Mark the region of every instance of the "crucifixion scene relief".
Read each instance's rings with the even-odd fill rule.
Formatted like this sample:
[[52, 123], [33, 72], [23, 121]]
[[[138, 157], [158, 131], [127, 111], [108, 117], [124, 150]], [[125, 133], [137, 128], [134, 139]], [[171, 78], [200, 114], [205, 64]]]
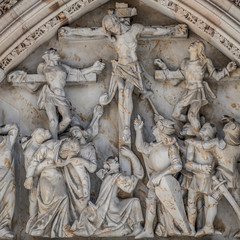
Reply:
[[13, 1], [3, 0], [0, 4], [0, 196], [0, 239], [32, 240], [57, 239], [165, 239], [209, 239], [213, 240], [240, 239], [240, 16], [240, 7], [237, 1], [177, 0], [65, 0], [37, 1], [19, 0]]

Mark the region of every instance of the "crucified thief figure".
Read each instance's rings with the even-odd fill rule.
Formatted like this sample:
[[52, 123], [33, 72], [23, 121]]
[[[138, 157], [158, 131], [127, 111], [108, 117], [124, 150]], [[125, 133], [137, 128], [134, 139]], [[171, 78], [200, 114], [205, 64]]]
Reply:
[[[38, 105], [39, 109], [45, 109], [49, 120], [49, 125], [50, 131], [54, 139], [58, 139], [58, 133], [62, 133], [68, 127], [72, 120], [72, 115], [70, 109], [70, 104], [66, 97], [64, 88], [66, 84], [68, 73], [73, 69], [67, 65], [59, 63], [60, 57], [56, 49], [51, 49], [46, 51], [42, 58], [44, 59], [44, 63], [40, 63], [37, 70], [38, 74], [44, 74], [47, 84], [45, 84], [42, 90], [38, 100]], [[105, 65], [99, 61], [96, 61], [92, 66], [80, 70], [75, 68], [75, 71], [78, 71], [80, 75], [84, 76], [85, 74], [92, 73], [98, 73], [102, 71]], [[58, 112], [61, 116], [61, 122], [58, 121]]]
[[[194, 133], [199, 132], [201, 128], [201, 125], [199, 115], [200, 109], [208, 103], [208, 99], [212, 99], [216, 98], [215, 94], [213, 93], [208, 84], [204, 79], [206, 73], [208, 73], [210, 77], [218, 81], [219, 81], [226, 76], [229, 76], [229, 73], [236, 70], [236, 62], [230, 62], [227, 66], [220, 71], [216, 71], [211, 59], [207, 58], [205, 52], [205, 46], [203, 42], [198, 40], [191, 43], [188, 49], [189, 54], [189, 58], [184, 59], [181, 65], [181, 68], [175, 71], [169, 70], [164, 62], [160, 59], [156, 59], [154, 63], [160, 67], [163, 71], [165, 79], [167, 81], [172, 74], [180, 80], [186, 80], [186, 87], [177, 103], [174, 108], [172, 115], [176, 120], [186, 123], [188, 120]], [[183, 113], [186, 108], [187, 110], [187, 114]]]
[[118, 60], [112, 60], [113, 70], [108, 92], [101, 96], [99, 101], [101, 105], [106, 105], [110, 103], [118, 88], [119, 94], [118, 104], [120, 119], [123, 130], [123, 137], [122, 138], [125, 143], [130, 141], [130, 121], [133, 108], [132, 94], [134, 86], [140, 91], [142, 99], [149, 98], [153, 92], [151, 90], [147, 90], [143, 82], [143, 71], [138, 59], [136, 51], [137, 49], [138, 38], [140, 34], [161, 35], [172, 35], [179, 31], [184, 31], [185, 25], [172, 26], [155, 28], [151, 27], [145, 27], [140, 24], [135, 24], [131, 25], [123, 18], [119, 18], [116, 14], [105, 15], [102, 21], [102, 25], [106, 35], [113, 44], [118, 55]]

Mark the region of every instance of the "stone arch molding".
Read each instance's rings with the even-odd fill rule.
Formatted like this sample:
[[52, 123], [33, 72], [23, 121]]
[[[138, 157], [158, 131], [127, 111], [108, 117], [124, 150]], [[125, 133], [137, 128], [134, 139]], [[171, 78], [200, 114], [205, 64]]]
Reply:
[[[39, 46], [55, 35], [60, 27], [72, 22], [83, 15], [95, 9], [110, 0], [22, 0], [17, 2], [13, 7], [0, 17], [0, 80], [4, 79], [7, 73], [15, 67], [33, 51]], [[187, 24], [191, 30], [200, 36], [205, 40], [210, 43], [231, 59], [235, 61], [240, 65], [240, 9], [234, 1], [202, 0], [141, 0], [141, 1], [173, 19]]]

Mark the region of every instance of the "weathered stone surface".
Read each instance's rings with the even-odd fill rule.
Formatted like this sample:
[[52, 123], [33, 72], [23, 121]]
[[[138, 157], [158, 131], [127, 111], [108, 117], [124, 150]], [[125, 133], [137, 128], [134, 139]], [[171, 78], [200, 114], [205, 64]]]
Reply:
[[[67, 23], [64, 10], [53, 9], [47, 11], [41, 22], [45, 26], [42, 41], [25, 41], [22, 46], [22, 40], [15, 42], [13, 35], [2, 35], [9, 38], [16, 43], [10, 45], [9, 49], [4, 49], [3, 59], [10, 54], [14, 60], [4, 73], [7, 74], [9, 70], [20, 70], [32, 74], [37, 73], [37, 66], [42, 62], [41, 57], [50, 47], [58, 50], [62, 63], [71, 67], [83, 69], [89, 66], [98, 59], [103, 61], [107, 66], [98, 77], [97, 82], [90, 83], [79, 86], [66, 85], [64, 90], [71, 106], [75, 124], [80, 126], [80, 132], [85, 132], [85, 143], [81, 142], [87, 154], [94, 151], [91, 146], [95, 146], [96, 157], [91, 171], [85, 170], [85, 176], [91, 180], [90, 190], [86, 194], [93, 204], [99, 201], [99, 189], [107, 183], [101, 182], [95, 173], [89, 173], [103, 168], [104, 160], [111, 156], [115, 156], [119, 154], [118, 98], [114, 98], [108, 106], [104, 106], [103, 112], [96, 110], [100, 95], [108, 90], [112, 71], [111, 61], [119, 58], [111, 42], [106, 38], [79, 41], [75, 39], [57, 39], [57, 31], [61, 25]], [[171, 119], [173, 109], [185, 87], [185, 82], [173, 87], [170, 83], [153, 80], [156, 69], [153, 62], [157, 58], [161, 58], [170, 70], [175, 70], [180, 66], [183, 59], [188, 57], [188, 46], [197, 40], [202, 40], [206, 46], [206, 56], [210, 58], [217, 70], [224, 69], [230, 60], [225, 54], [234, 60], [238, 60], [238, 35], [234, 37], [237, 31], [230, 33], [231, 28], [224, 30], [226, 26], [222, 23], [229, 20], [226, 14], [217, 17], [218, 11], [214, 8], [213, 16], [207, 15], [208, 22], [203, 23], [204, 9], [209, 15], [211, 8], [203, 7], [200, 18], [200, 10], [196, 15], [196, 9], [200, 1], [193, 1], [192, 9], [186, 7], [183, 1], [171, 1], [175, 4], [166, 5], [170, 1], [136, 1], [124, 1], [130, 7], [136, 7], [138, 15], [133, 18], [133, 23], [139, 23], [145, 26], [163, 26], [176, 25], [183, 21], [190, 26], [189, 38], [185, 39], [164, 38], [160, 39], [139, 39], [136, 52], [138, 58], [149, 77], [143, 81], [154, 91], [152, 101], [157, 111], [167, 119]], [[45, 111], [37, 111], [37, 100], [40, 92], [33, 94], [23, 87], [12, 86], [5, 81], [1, 83], [0, 94], [0, 114], [1, 124], [13, 122], [18, 123], [20, 137], [30, 136], [36, 128], [42, 128], [49, 129], [49, 122]], [[204, 115], [206, 121], [216, 124], [219, 138], [224, 136], [222, 121], [222, 115], [228, 115], [240, 120], [239, 88], [238, 71], [237, 72], [217, 83], [207, 78], [210, 87], [217, 98], [209, 101], [209, 104], [201, 108], [200, 113]], [[69, 27], [78, 28], [84, 28], [101, 27], [103, 18], [110, 8], [114, 8], [117, 1], [110, 1], [106, 4], [101, 6], [105, 1], [87, 1], [41, 1], [46, 5], [56, 3], [75, 7], [69, 9], [69, 21], [76, 20]], [[26, 174], [24, 163], [23, 149], [17, 141], [15, 149], [15, 155], [17, 203], [13, 225], [13, 229], [17, 239], [36, 239], [26, 233], [26, 225], [32, 210], [28, 213], [29, 201], [29, 192], [23, 188]], [[218, 211], [214, 223], [215, 229], [222, 232], [224, 236], [218, 235], [201, 237], [204, 239], [218, 239], [231, 238], [239, 229], [239, 221], [229, 202], [223, 197], [218, 203]], [[134, 107], [130, 118], [131, 141], [135, 143], [135, 133], [133, 129], [133, 121], [139, 113], [144, 120], [145, 126], [143, 132], [146, 142], [153, 142], [155, 138], [152, 134], [151, 127], [155, 125], [153, 119], [153, 112], [148, 101], [139, 99], [139, 92], [135, 91], [132, 96]], [[151, 201], [146, 200], [148, 189], [148, 177], [146, 173], [144, 178], [138, 177], [138, 184], [133, 187], [128, 201], [132, 201], [136, 197], [142, 208], [142, 212], [145, 214], [145, 204], [147, 209], [151, 209]], [[159, 211], [155, 210], [158, 214], [158, 222], [156, 233], [161, 236], [172, 235], [173, 223], [171, 212], [166, 211], [169, 205], [162, 209], [162, 205], [157, 204]], [[176, 138], [179, 146], [180, 156], [184, 167], [185, 155], [183, 141]], [[217, 156], [227, 155], [232, 143], [224, 150], [219, 147]], [[132, 143], [132, 150], [144, 165], [143, 159], [136, 149], [136, 145]], [[175, 195], [177, 206], [182, 209], [182, 201], [178, 200], [180, 195]], [[62, 192], [66, 201], [71, 198], [65, 188]], [[86, 6], [81, 13], [76, 9], [85, 2]], [[233, 5], [225, 5], [225, 11], [231, 11]], [[164, 224], [169, 226], [168, 233], [160, 232], [165, 229]], [[235, 169], [239, 168], [236, 156], [234, 162]], [[50, 34], [56, 34], [51, 39], [44, 43]], [[221, 52], [204, 40], [206, 39], [223, 52]], [[177, 134], [181, 131], [182, 125], [178, 123]], [[11, 18], [23, 26], [20, 21], [16, 20], [14, 13]], [[76, 137], [73, 128], [70, 136]], [[54, 237], [48, 231], [45, 236]], [[24, 6], [19, 4], [19, 13]], [[35, 29], [28, 26], [35, 35]], [[138, 208], [139, 217], [139, 222], [142, 217]], [[60, 183], [54, 187], [61, 189]], [[56, 237], [66, 237], [57, 233]], [[64, 218], [63, 224], [69, 224]], [[199, 224], [196, 230], [204, 226]], [[64, 182], [64, 175], [59, 175]], [[178, 186], [172, 191], [179, 191]], [[72, 239], [81, 239], [81, 237], [75, 237]], [[173, 237], [170, 239], [177, 239], [180, 237]], [[89, 141], [94, 142], [88, 146]], [[165, 14], [160, 14], [160, 9]], [[200, 149], [205, 155], [205, 150]], [[111, 235], [113, 240], [116, 235]], [[46, 13], [52, 13], [51, 17]], [[85, 15], [78, 19], [79, 15]], [[23, 36], [29, 37], [29, 33]], [[8, 38], [4, 38], [5, 44]], [[17, 51], [11, 51], [11, 47]], [[210, 22], [211, 18], [215, 25]], [[37, 239], [44, 239], [42, 236]], [[197, 36], [194, 32], [202, 36]], [[219, 29], [214, 27], [218, 25]], [[148, 218], [144, 215], [144, 219]], [[188, 223], [184, 223], [186, 227]]]

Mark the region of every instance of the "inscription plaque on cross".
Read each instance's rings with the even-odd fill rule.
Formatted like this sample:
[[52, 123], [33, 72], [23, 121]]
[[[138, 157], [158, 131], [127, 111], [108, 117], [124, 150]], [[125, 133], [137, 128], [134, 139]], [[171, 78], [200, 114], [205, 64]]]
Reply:
[[[153, 93], [151, 90], [147, 89], [143, 80], [145, 73], [140, 63], [139, 63], [136, 51], [138, 44], [138, 39], [151, 38], [158, 39], [163, 37], [180, 38], [187, 38], [188, 34], [187, 26], [185, 24], [181, 24], [172, 26], [144, 26], [140, 24], [130, 24], [129, 18], [137, 14], [135, 8], [128, 8], [128, 4], [122, 4], [118, 3], [115, 9], [110, 10], [108, 15], [105, 16], [102, 21], [102, 27], [90, 28], [76, 28], [64, 27], [59, 30], [59, 39], [63, 39], [73, 41], [81, 41], [95, 39], [108, 38], [113, 45], [118, 55], [118, 59], [112, 61], [113, 70], [108, 91], [100, 97], [99, 102], [102, 105], [106, 105], [110, 103], [118, 89], [118, 102], [119, 124], [119, 150], [122, 145], [125, 145], [131, 148], [131, 140], [130, 121], [133, 109], [132, 93], [135, 86], [141, 94], [141, 99], [147, 99], [152, 107], [154, 112], [157, 113], [157, 112], [150, 98]], [[131, 170], [129, 162], [123, 156], [119, 155], [122, 170], [129, 174]]]

